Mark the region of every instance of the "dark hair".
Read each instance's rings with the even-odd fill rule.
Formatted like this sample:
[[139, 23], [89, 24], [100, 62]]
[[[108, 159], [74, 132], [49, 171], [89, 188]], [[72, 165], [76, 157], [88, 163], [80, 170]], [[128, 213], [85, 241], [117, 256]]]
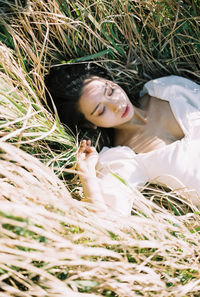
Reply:
[[79, 111], [78, 106], [79, 101], [86, 79], [96, 76], [105, 78], [110, 79], [108, 72], [104, 68], [99, 66], [94, 63], [90, 62], [91, 63], [68, 64], [52, 67], [49, 73], [46, 77], [45, 82], [47, 89], [46, 96], [48, 105], [53, 112], [52, 100], [56, 107], [61, 122], [65, 125], [75, 134], [79, 133], [79, 138], [91, 138], [93, 145], [101, 133], [99, 144], [100, 146], [99, 148], [103, 145], [112, 145], [113, 140], [113, 136], [112, 129], [104, 129], [102, 128], [92, 129], [92, 125], [86, 120], [83, 114]]

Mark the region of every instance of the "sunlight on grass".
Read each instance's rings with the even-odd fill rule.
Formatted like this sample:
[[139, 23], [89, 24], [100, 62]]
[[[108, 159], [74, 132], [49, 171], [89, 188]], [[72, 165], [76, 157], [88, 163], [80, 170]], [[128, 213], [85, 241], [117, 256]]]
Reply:
[[169, 189], [154, 185], [146, 185], [142, 192], [133, 191], [134, 203], [132, 214], [129, 218], [117, 217], [115, 213], [102, 213], [89, 204], [77, 201], [70, 196], [82, 199], [82, 189], [79, 181], [73, 172], [74, 156], [77, 148], [78, 136], [73, 134], [60, 123], [57, 114], [52, 114], [46, 104], [44, 78], [52, 65], [95, 60], [109, 71], [114, 80], [123, 86], [135, 100], [144, 83], [152, 78], [172, 74], [181, 75], [200, 83], [200, 45], [199, 41], [200, 7], [198, 1], [115, 0], [111, 2], [103, 0], [94, 1], [42, 0], [19, 1], [0, 1], [0, 174], [1, 178], [0, 189], [0, 296], [74, 296], [95, 296], [122, 297], [129, 296], [198, 297], [200, 290], [200, 277], [199, 250], [200, 230], [199, 211]]

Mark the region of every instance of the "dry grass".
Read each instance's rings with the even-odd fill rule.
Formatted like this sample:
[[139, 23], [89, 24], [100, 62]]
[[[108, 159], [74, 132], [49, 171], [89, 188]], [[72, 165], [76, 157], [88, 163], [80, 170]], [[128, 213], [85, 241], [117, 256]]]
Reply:
[[116, 213], [96, 213], [91, 211], [92, 206], [84, 204], [72, 199], [61, 181], [54, 175], [52, 171], [32, 156], [9, 144], [1, 142], [0, 146], [1, 152], [0, 168], [1, 182], [0, 186], [1, 228], [0, 248], [1, 254], [0, 258], [1, 288], [3, 296], [76, 296], [78, 290], [92, 292], [102, 296], [107, 290], [107, 296], [115, 296], [108, 291], [115, 292], [116, 296], [137, 296], [139, 291], [145, 296], [193, 296], [200, 290], [199, 279], [199, 216], [195, 213], [179, 216], [175, 216], [163, 208], [146, 199], [141, 195], [132, 193], [136, 196], [134, 206], [136, 214], [128, 218], [116, 217]]
[[[14, 52], [6, 47], [6, 45], [0, 44], [0, 65], [3, 70], [0, 74], [0, 97], [1, 101], [0, 108], [0, 131], [1, 141], [8, 141], [14, 143], [28, 152], [36, 156], [44, 162], [53, 167], [58, 174], [62, 175], [63, 168], [71, 163], [72, 153], [73, 147], [75, 143], [74, 139], [68, 134], [60, 124], [47, 110], [38, 98], [37, 93], [34, 87], [34, 82], [21, 65], [20, 60], [21, 56], [16, 56]], [[56, 147], [53, 151], [52, 147]]]
[[1, 289], [11, 296], [67, 296], [76, 296], [75, 292], [79, 289], [91, 291], [101, 295], [105, 290], [114, 292], [118, 296], [137, 296], [136, 292], [142, 292], [144, 297], [156, 294], [160, 296], [182, 296], [199, 290], [199, 241], [200, 237], [198, 232], [199, 218], [195, 213], [176, 217], [164, 209], [147, 200], [141, 195], [135, 197], [135, 208], [138, 214], [128, 218], [118, 217], [113, 213], [96, 213], [89, 211], [91, 206], [72, 199], [61, 181], [54, 175], [52, 171], [30, 155], [13, 146], [2, 142], [0, 146], [1, 152], [0, 169], [1, 181], [0, 187], [1, 199], [1, 236], [0, 243], [1, 257]]
[[[186, 296], [197, 297], [200, 293], [199, 234], [200, 226], [198, 209], [180, 202], [180, 198], [175, 194], [159, 188], [145, 189], [144, 196], [139, 193], [133, 193], [135, 200], [133, 214], [130, 218], [116, 217], [115, 212], [103, 213], [95, 212], [92, 206], [72, 199], [66, 187], [69, 183], [64, 180], [66, 168], [72, 164], [76, 140], [69, 135], [60, 124], [44, 107], [41, 102], [45, 101], [44, 90], [44, 76], [51, 65], [72, 61], [80, 62], [95, 59], [109, 70], [116, 81], [124, 85], [136, 95], [144, 82], [152, 78], [172, 73], [185, 76], [200, 83], [199, 24], [199, 5], [194, 1], [128, 1], [116, 0], [111, 3], [105, 0], [93, 1], [31, 0], [25, 9], [13, 10], [11, 14], [2, 15], [0, 31], [0, 136], [0, 214], [1, 218], [0, 243], [0, 297], [13, 296], [104, 296], [111, 297], [158, 296], [165, 297]], [[79, 185], [74, 182], [73, 187], [80, 189]]]

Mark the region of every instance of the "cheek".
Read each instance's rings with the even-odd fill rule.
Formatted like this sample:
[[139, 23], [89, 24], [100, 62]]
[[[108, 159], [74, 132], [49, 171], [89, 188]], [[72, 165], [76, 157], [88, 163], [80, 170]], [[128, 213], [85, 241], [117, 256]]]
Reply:
[[95, 117], [85, 116], [86, 119], [93, 124], [99, 127], [108, 128], [110, 128], [120, 124], [120, 123], [124, 121], [122, 121], [117, 117], [115, 113], [111, 112], [108, 110], [107, 110], [104, 116]]
[[96, 126], [100, 127], [104, 127], [105, 128], [110, 126], [110, 121], [106, 118], [101, 117], [97, 118], [93, 119], [95, 118], [87, 118], [88, 121]]
[[120, 124], [120, 120], [118, 119], [114, 116], [112, 115], [114, 114], [107, 114], [106, 116], [98, 119], [98, 123], [96, 123], [97, 126], [107, 128], [111, 128]]

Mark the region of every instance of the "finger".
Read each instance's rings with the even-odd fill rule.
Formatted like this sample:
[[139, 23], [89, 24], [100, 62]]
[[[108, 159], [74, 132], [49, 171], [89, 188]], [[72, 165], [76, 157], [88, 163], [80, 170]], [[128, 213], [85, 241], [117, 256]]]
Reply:
[[91, 145], [91, 140], [87, 140], [86, 143], [86, 149], [89, 153]]
[[85, 152], [85, 153], [87, 157], [92, 154], [95, 153], [97, 153], [96, 149], [94, 148], [96, 147], [89, 147]]
[[88, 154], [96, 150], [94, 147], [90, 146], [89, 145], [86, 149], [86, 153], [88, 153]]
[[82, 140], [80, 143], [80, 145], [78, 151], [80, 153], [85, 151], [86, 149], [86, 140]]
[[85, 140], [84, 144], [85, 146], [85, 151], [86, 153], [90, 153], [91, 151], [90, 147], [91, 149], [91, 140]]
[[86, 140], [81, 140], [80, 145], [81, 146], [85, 146], [87, 142]]
[[91, 139], [87, 140], [87, 142], [86, 142], [88, 146], [91, 146], [91, 140], [89, 140]]

